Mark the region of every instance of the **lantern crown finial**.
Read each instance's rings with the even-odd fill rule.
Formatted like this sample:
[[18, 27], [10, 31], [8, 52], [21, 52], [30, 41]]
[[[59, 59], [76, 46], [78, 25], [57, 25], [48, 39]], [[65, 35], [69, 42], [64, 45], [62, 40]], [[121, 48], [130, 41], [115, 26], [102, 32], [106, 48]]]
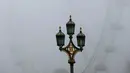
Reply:
[[80, 26], [80, 32], [82, 32], [82, 28]]
[[70, 14], [70, 21], [72, 21], [71, 17], [72, 17]]
[[59, 26], [59, 31], [61, 31], [61, 26]]
[[85, 36], [82, 32], [82, 28], [80, 26], [80, 34], [79, 32], [78, 36]]

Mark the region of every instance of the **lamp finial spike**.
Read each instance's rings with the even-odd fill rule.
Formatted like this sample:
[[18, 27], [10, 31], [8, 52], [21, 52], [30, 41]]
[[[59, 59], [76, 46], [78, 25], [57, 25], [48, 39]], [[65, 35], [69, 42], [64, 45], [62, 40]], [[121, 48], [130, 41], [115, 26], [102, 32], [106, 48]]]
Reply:
[[59, 30], [61, 31], [61, 26], [59, 26]]
[[72, 19], [71, 18], [72, 16], [70, 14], [70, 22]]
[[80, 31], [82, 31], [82, 28], [80, 26]]
[[80, 31], [82, 34], [82, 28], [80, 26]]

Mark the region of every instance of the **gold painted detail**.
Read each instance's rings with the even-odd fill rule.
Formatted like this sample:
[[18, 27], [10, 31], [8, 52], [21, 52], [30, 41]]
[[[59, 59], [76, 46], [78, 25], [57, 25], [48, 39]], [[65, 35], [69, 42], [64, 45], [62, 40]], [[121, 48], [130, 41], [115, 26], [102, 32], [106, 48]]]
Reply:
[[75, 50], [72, 44], [71, 42], [68, 48], [69, 51], [71, 55], [73, 54]]

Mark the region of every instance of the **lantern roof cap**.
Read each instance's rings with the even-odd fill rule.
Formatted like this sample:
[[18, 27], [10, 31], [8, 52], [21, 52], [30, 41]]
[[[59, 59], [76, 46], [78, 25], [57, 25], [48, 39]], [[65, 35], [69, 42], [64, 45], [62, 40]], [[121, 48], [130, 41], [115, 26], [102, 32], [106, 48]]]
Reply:
[[82, 32], [82, 28], [80, 26], [80, 33], [76, 36], [81, 37], [85, 37], [85, 36]]
[[65, 24], [67, 25], [71, 25], [69, 24], [74, 25], [76, 24], [72, 21], [71, 15], [70, 14], [70, 18], [69, 21]]
[[58, 36], [65, 36], [65, 35], [61, 30], [61, 25], [59, 28], [59, 32], [55, 35]]

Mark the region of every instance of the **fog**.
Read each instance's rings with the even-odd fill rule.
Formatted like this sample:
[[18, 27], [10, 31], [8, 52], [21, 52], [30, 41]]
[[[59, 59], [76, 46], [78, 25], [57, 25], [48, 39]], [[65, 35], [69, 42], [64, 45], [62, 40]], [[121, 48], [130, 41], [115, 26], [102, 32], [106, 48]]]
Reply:
[[86, 43], [83, 52], [78, 53], [75, 58], [76, 62], [74, 67], [75, 73], [130, 73], [130, 49], [129, 51], [130, 43], [130, 38], [129, 40], [130, 35], [129, 31], [130, 31], [130, 2], [129, 0], [0, 0], [0, 73], [62, 73], [69, 73], [69, 69], [68, 58], [66, 54], [58, 49], [55, 36], [58, 31], [59, 26], [61, 26], [63, 32], [66, 34], [65, 39], [65, 43], [67, 44], [69, 39], [66, 33], [66, 24], [69, 19], [69, 15], [72, 15], [72, 20], [76, 23], [75, 34], [73, 40], [77, 46], [76, 40], [76, 36], [79, 32], [79, 28], [82, 26], [83, 32], [86, 36]]

